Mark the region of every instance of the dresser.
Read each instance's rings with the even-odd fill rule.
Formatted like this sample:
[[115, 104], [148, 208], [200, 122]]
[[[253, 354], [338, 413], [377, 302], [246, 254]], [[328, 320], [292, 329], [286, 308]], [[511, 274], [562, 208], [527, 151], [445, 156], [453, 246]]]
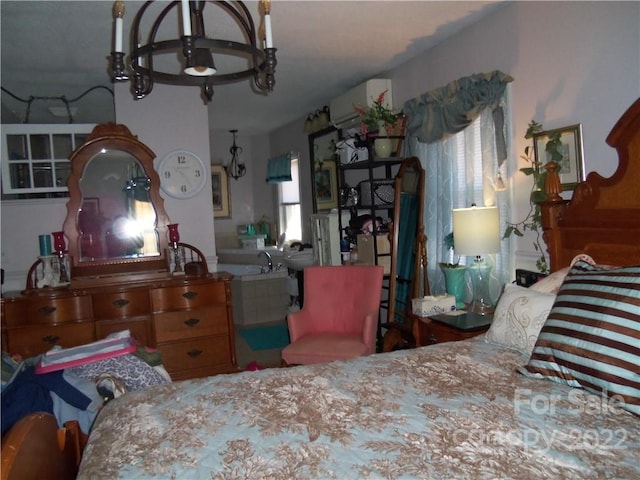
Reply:
[[44, 352], [56, 345], [66, 348], [98, 340], [113, 332], [129, 329], [131, 333], [141, 344], [156, 348], [161, 352], [164, 365], [174, 381], [237, 371], [231, 295], [231, 275], [216, 273], [201, 277], [169, 277], [153, 281], [125, 284], [104, 285], [97, 287], [36, 290], [28, 294], [8, 293], [1, 299], [3, 350], [29, 358]]

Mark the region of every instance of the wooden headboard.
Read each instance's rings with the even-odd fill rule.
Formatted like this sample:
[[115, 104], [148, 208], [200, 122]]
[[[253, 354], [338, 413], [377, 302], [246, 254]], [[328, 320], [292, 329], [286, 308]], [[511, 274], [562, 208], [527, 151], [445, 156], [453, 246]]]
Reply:
[[600, 264], [615, 265], [640, 265], [640, 99], [637, 99], [618, 121], [606, 139], [607, 143], [618, 151], [619, 163], [616, 172], [607, 179], [594, 172], [590, 173], [585, 181], [578, 184], [570, 200], [563, 200], [560, 194], [560, 181], [554, 165], [548, 166], [545, 188], [547, 200], [541, 204], [543, 235], [548, 247], [551, 272], [567, 266], [578, 253], [587, 253]]

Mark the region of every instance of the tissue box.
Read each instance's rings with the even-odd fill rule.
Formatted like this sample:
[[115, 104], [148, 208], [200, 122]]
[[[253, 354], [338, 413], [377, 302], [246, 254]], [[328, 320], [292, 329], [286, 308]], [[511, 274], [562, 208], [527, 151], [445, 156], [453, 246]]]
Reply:
[[449, 312], [456, 309], [456, 300], [454, 295], [437, 295], [435, 296], [425, 296], [421, 298], [412, 299], [412, 310], [414, 314], [422, 317]]

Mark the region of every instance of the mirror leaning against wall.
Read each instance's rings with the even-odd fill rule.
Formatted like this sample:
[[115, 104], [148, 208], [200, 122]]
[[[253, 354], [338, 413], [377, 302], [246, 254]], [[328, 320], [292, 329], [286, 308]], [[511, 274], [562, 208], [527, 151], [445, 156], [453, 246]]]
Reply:
[[392, 326], [403, 325], [410, 328], [409, 316], [412, 299], [429, 294], [429, 287], [426, 273], [426, 254], [424, 250], [426, 241], [423, 222], [424, 204], [425, 173], [417, 157], [411, 157], [403, 160], [395, 179], [394, 219], [391, 229], [391, 260], [389, 294], [389, 303], [387, 325]]

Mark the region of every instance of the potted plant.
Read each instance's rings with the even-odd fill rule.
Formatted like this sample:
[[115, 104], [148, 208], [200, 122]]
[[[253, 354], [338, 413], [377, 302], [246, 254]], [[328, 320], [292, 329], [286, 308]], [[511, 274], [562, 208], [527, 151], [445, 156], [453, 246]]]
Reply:
[[[530, 207], [529, 211], [522, 221], [514, 223], [508, 223], [503, 238], [508, 238], [513, 234], [522, 238], [527, 230], [534, 233], [533, 247], [540, 255], [536, 262], [536, 266], [541, 273], [547, 273], [549, 268], [542, 238], [541, 223], [541, 211], [539, 203], [547, 199], [544, 189], [546, 174], [542, 160], [533, 156], [532, 145], [527, 145], [521, 158], [531, 165], [521, 168], [520, 172], [532, 177], [532, 187], [529, 199]], [[562, 159], [560, 132], [550, 134], [544, 149], [550, 156], [552, 162], [557, 162]], [[529, 123], [524, 139], [533, 139], [534, 135], [543, 131], [542, 125], [534, 120]]]
[[440, 262], [439, 266], [445, 278], [446, 293], [455, 297], [456, 301], [456, 309], [465, 309], [464, 299], [465, 295], [465, 273], [468, 268], [464, 265], [459, 264], [459, 255], [455, 263], [452, 262], [454, 254], [454, 242], [453, 231], [444, 237], [444, 242], [447, 252], [447, 262]]
[[[404, 122], [404, 116], [400, 113], [396, 113], [389, 107], [385, 101], [385, 96], [388, 90], [383, 90], [374, 102], [372, 106], [367, 108], [354, 104], [353, 107], [355, 111], [361, 118], [360, 130], [363, 134], [368, 135], [372, 132], [377, 132], [377, 137], [374, 141], [374, 150], [377, 156], [382, 157], [390, 157], [395, 143], [389, 138], [383, 138], [392, 135], [401, 135]], [[400, 132], [396, 131], [401, 128]]]

